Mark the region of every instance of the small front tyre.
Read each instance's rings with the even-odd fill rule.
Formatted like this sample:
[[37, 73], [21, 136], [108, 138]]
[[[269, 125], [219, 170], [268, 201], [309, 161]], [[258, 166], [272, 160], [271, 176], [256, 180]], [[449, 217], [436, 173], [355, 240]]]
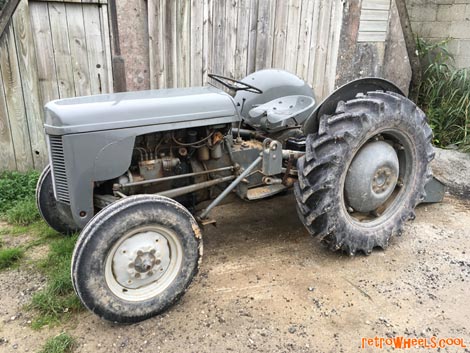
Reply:
[[141, 321], [161, 313], [173, 304], [182, 296], [197, 272], [202, 249], [201, 232], [193, 216], [181, 205], [172, 199], [155, 195], [138, 195], [125, 198], [110, 205], [95, 216], [86, 226], [80, 235], [75, 248], [72, 260], [72, 279], [75, 290], [84, 305], [91, 311], [108, 321], [123, 323], [132, 323]]
[[61, 203], [56, 200], [54, 194], [52, 176], [50, 165], [48, 165], [41, 174], [38, 181], [36, 189], [36, 202], [40, 215], [47, 224], [56, 231], [65, 235], [70, 235], [79, 231], [79, 227], [75, 223], [69, 206]]

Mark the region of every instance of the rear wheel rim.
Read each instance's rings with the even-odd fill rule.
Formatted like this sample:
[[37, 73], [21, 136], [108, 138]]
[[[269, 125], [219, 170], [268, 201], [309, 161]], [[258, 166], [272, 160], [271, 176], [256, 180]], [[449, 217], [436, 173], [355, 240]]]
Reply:
[[158, 225], [137, 227], [123, 235], [112, 247], [105, 260], [105, 281], [112, 293], [122, 300], [136, 302], [149, 300], [160, 294], [172, 284], [181, 270], [183, 262], [183, 248], [180, 240], [174, 231], [166, 227]]
[[357, 212], [348, 205], [344, 194], [345, 190], [345, 180], [347, 176], [347, 172], [344, 175], [341, 183], [343, 196], [341, 204], [343, 211], [348, 217], [349, 221], [362, 227], [371, 228], [378, 226], [388, 221], [392, 215], [397, 213], [404, 204], [409, 193], [409, 188], [416, 174], [416, 162], [413, 150], [413, 144], [408, 135], [401, 131], [396, 129], [384, 129], [362, 144], [345, 170], [347, 171], [361, 148], [371, 141], [384, 140], [392, 144], [396, 150], [399, 162], [399, 174], [396, 182], [395, 189], [382, 206], [373, 211], [366, 214]]

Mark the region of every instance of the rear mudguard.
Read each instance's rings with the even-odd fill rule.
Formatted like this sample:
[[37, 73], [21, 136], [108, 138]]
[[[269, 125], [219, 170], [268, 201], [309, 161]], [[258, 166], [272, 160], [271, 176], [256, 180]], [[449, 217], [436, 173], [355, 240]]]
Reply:
[[395, 85], [391, 82], [381, 78], [362, 78], [350, 82], [337, 89], [326, 98], [318, 105], [316, 107], [303, 125], [303, 131], [305, 135], [317, 132], [318, 124], [318, 119], [325, 114], [334, 114], [338, 102], [352, 99], [359, 93], [363, 93], [380, 90], [394, 92], [404, 96], [406, 95]]

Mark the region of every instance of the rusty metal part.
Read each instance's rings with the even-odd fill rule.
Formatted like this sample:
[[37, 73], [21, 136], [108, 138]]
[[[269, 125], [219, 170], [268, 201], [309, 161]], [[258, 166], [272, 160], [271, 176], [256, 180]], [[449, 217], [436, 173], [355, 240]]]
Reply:
[[282, 182], [285, 186], [288, 178], [289, 178], [289, 174], [291, 170], [293, 161], [294, 161], [294, 156], [293, 154], [289, 154], [289, 156], [286, 170], [282, 180]]

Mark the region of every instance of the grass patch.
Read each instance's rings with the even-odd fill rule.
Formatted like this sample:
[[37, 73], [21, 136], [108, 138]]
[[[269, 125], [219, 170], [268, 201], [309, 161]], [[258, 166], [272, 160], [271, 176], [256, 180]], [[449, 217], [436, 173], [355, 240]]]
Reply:
[[423, 79], [419, 89], [418, 103], [424, 110], [428, 117], [430, 125], [434, 133], [433, 143], [440, 147], [455, 146], [470, 152], [470, 68], [460, 69], [455, 68], [452, 54], [448, 51], [447, 46], [449, 39], [436, 43], [427, 42], [422, 39], [418, 39], [417, 48], [424, 66]]
[[27, 173], [13, 172], [4, 172], [0, 174], [0, 217], [8, 222], [8, 223], [16, 225], [28, 225], [36, 221], [40, 218], [35, 202], [35, 188], [40, 174], [36, 171], [32, 171]]
[[75, 340], [71, 336], [66, 333], [62, 333], [47, 340], [43, 348], [39, 353], [68, 353], [72, 352], [75, 345]]
[[70, 276], [71, 259], [77, 236], [73, 237], [64, 237], [54, 240], [50, 243], [50, 250], [46, 259], [39, 263], [39, 268], [48, 276], [48, 284], [44, 289], [34, 294], [30, 306], [38, 314], [31, 326], [36, 329], [47, 325], [54, 325], [65, 319], [69, 318], [70, 314], [81, 310], [82, 306], [74, 291]]
[[[12, 266], [23, 256], [24, 252], [38, 245], [49, 244], [49, 253], [45, 259], [37, 263], [39, 269], [47, 276], [48, 280], [46, 287], [33, 295], [29, 308], [35, 312], [36, 316], [32, 324], [33, 328], [38, 328], [59, 323], [64, 319], [69, 318], [71, 313], [81, 310], [82, 306], [74, 291], [70, 276], [71, 258], [77, 237], [65, 237], [60, 235], [41, 220], [35, 201], [35, 190], [39, 174], [35, 171], [26, 173], [6, 172], [0, 174], [0, 217], [10, 224], [0, 229], [0, 235], [8, 235], [13, 236], [23, 234], [33, 235], [34, 239], [20, 248], [0, 249], [0, 269]], [[58, 336], [45, 346], [43, 352], [65, 352], [70, 345], [64, 344], [69, 341], [70, 336]]]
[[48, 226], [44, 221], [40, 220], [33, 223], [26, 225], [7, 225], [0, 228], [0, 235], [7, 235], [14, 236], [26, 234], [26, 233], [34, 235], [41, 239], [44, 238], [57, 238], [60, 234], [56, 231]]
[[40, 219], [40, 216], [36, 204], [34, 197], [33, 199], [27, 199], [21, 200], [17, 202], [9, 209], [5, 213], [5, 217], [6, 221], [10, 224], [23, 226], [31, 224]]
[[17, 261], [21, 259], [22, 258], [24, 254], [24, 250], [21, 248], [8, 248], [6, 249], [0, 249], [0, 269], [3, 269], [8, 268], [12, 266], [17, 263]]

